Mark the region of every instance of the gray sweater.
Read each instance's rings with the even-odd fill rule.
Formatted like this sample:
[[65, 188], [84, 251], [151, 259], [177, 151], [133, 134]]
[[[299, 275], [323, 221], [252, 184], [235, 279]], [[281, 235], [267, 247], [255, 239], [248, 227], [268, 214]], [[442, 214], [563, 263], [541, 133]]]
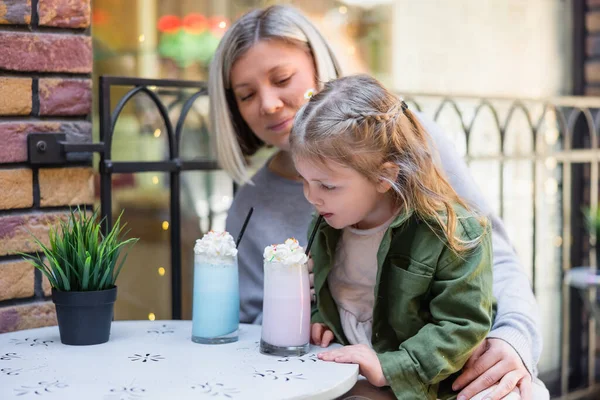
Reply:
[[[501, 220], [492, 213], [472, 178], [466, 165], [443, 130], [431, 120], [419, 115], [420, 120], [430, 135], [439, 154], [442, 165], [447, 177], [454, 188], [463, 199], [491, 218], [493, 227], [493, 291], [498, 307], [497, 314], [488, 337], [501, 339], [509, 343], [517, 352], [532, 375], [537, 377], [537, 366], [542, 348], [542, 338], [539, 329], [539, 310], [528, 279], [511, 244]], [[239, 248], [240, 288], [240, 321], [246, 323], [260, 323], [262, 319], [263, 277], [263, 250], [268, 245], [282, 242], [289, 237], [296, 237], [304, 247], [313, 208], [304, 197], [302, 183], [279, 177], [263, 166], [252, 179], [253, 183], [242, 186], [236, 195], [227, 218], [226, 228], [234, 237], [238, 233], [249, 208], [253, 206], [255, 210]]]

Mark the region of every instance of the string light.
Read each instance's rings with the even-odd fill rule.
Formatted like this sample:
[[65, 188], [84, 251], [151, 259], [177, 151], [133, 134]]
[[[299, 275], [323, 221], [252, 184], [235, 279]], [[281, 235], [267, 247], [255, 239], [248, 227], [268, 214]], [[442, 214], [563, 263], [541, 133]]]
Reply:
[[562, 237], [558, 236], [557, 235], [554, 239], [554, 243], [555, 247], [560, 247], [562, 245], [563, 241]]
[[224, 21], [222, 21], [218, 24], [219, 28], [224, 29], [227, 27], [227, 23]]
[[347, 7], [343, 6], [340, 6], [338, 10], [340, 14], [346, 14], [348, 10]]
[[349, 46], [348, 48], [348, 52], [350, 55], [354, 55], [356, 51], [356, 48], [353, 46]]
[[153, 184], [158, 184], [159, 182], [159, 178], [157, 176], [153, 176], [152, 179]]
[[165, 268], [161, 267], [159, 268], [158, 269], [158, 273], [160, 276], [164, 276], [166, 271]]
[[156, 318], [156, 317], [154, 313], [150, 313], [148, 314], [148, 318], [150, 321], [154, 321]]
[[546, 158], [545, 164], [546, 168], [550, 170], [554, 169], [557, 165], [557, 161], [555, 158], [551, 157], [547, 159]]
[[145, 36], [146, 35], [142, 34], [140, 35], [139, 36], [139, 42], [142, 43], [145, 41]]
[[156, 138], [160, 137], [161, 133], [161, 130], [160, 129], [156, 129], [154, 132], [154, 137]]
[[166, 231], [167, 230], [169, 229], [169, 222], [167, 221], [163, 221], [162, 225], [162, 229]]

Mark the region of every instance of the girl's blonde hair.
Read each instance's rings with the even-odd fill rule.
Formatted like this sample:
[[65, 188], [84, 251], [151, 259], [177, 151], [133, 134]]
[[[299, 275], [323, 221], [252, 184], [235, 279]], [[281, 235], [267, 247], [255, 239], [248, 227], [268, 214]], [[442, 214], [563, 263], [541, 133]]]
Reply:
[[[456, 234], [458, 218], [453, 205], [458, 204], [467, 209], [467, 205], [460, 198], [435, 164], [433, 151], [428, 144], [428, 134], [415, 116], [398, 97], [388, 91], [374, 78], [364, 75], [356, 75], [342, 78], [326, 83], [323, 90], [314, 96], [296, 114], [290, 139], [293, 158], [313, 159], [319, 162], [331, 161], [354, 169], [375, 183], [385, 179], [391, 184], [397, 205], [404, 211], [412, 210], [438, 234], [440, 229], [450, 248], [457, 253], [472, 249], [477, 246], [481, 239], [463, 240]], [[381, 168], [388, 162], [395, 164], [400, 169], [396, 179], [390, 179]], [[483, 228], [487, 225], [486, 219], [478, 217]]]
[[338, 63], [329, 46], [313, 24], [297, 10], [288, 6], [275, 5], [262, 9], [254, 10], [244, 15], [233, 24], [221, 40], [210, 67], [209, 78], [210, 113], [213, 132], [215, 133], [217, 155], [221, 165], [238, 184], [249, 181], [246, 166], [246, 158], [257, 152], [264, 144], [252, 131], [241, 116], [231, 89], [230, 74], [233, 64], [256, 43], [263, 40], [279, 40], [296, 45], [310, 52], [314, 60], [317, 82], [326, 82], [342, 75]]

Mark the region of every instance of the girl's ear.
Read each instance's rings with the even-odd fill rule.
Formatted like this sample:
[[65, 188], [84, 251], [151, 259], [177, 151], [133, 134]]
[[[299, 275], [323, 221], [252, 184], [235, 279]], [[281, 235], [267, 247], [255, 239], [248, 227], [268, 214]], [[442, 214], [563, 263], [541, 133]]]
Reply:
[[377, 183], [377, 191], [381, 193], [385, 193], [392, 188], [392, 182], [396, 182], [399, 172], [399, 166], [392, 162], [385, 162], [380, 168], [379, 179]]

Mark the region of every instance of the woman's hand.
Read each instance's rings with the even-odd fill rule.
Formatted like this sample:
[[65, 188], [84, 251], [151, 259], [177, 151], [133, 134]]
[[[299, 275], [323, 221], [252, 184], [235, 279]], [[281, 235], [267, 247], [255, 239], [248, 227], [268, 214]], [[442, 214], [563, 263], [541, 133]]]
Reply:
[[526, 400], [532, 400], [532, 378], [518, 354], [513, 347], [503, 340], [490, 338], [485, 340], [475, 351], [465, 365], [462, 374], [454, 381], [453, 390], [461, 390], [457, 397], [458, 400], [467, 400], [498, 382], [497, 388], [493, 392], [486, 396], [486, 400], [498, 400], [509, 394], [515, 387], [519, 387], [521, 399]]
[[373, 349], [363, 344], [346, 346], [341, 348], [318, 354], [318, 358], [325, 361], [333, 361], [337, 363], [351, 363], [359, 365], [359, 373], [365, 377], [371, 384], [378, 387], [387, 386], [388, 383], [383, 373], [381, 365], [377, 356]]
[[319, 323], [312, 323], [311, 326], [311, 343], [323, 347], [327, 347], [333, 341], [334, 337], [333, 333], [325, 324]]

